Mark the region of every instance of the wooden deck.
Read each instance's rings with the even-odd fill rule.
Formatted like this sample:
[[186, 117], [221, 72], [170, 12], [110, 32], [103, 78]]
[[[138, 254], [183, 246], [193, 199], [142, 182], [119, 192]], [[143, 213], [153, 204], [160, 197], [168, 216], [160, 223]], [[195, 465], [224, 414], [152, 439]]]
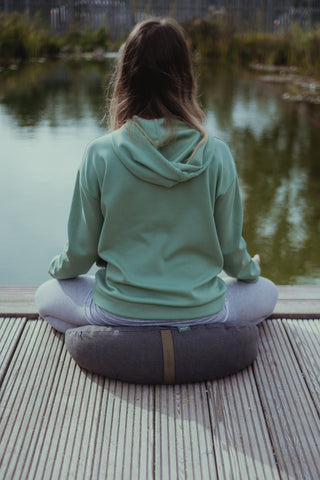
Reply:
[[258, 359], [252, 366], [235, 375], [216, 381], [170, 386], [144, 386], [128, 384], [103, 378], [81, 370], [66, 351], [62, 335], [54, 332], [45, 322], [38, 320], [33, 300], [34, 289], [0, 287], [0, 404], [0, 479], [131, 479], [135, 480], [214, 479], [264, 480], [275, 479], [320, 479], [320, 355], [319, 350], [320, 328], [320, 286], [308, 287], [280, 287], [280, 298], [273, 316], [259, 327], [261, 340]]

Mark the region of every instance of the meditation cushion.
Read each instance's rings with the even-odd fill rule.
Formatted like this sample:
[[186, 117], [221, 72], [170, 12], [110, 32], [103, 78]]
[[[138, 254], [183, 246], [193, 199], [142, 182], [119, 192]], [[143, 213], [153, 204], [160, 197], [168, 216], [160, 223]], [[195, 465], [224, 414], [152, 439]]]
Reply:
[[124, 326], [118, 327], [94, 326], [90, 325], [67, 330], [65, 334], [65, 343], [68, 350], [76, 362], [83, 368], [94, 373], [127, 382], [139, 384], [184, 383], [195, 382], [220, 378], [234, 373], [251, 364], [257, 356], [258, 344], [258, 329], [256, 325], [223, 323], [210, 324], [188, 327], [158, 327]]

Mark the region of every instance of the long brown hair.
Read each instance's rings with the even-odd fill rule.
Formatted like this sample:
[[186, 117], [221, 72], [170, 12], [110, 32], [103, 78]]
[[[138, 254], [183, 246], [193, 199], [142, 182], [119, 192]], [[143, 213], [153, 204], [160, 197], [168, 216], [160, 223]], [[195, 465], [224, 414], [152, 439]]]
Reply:
[[203, 124], [203, 113], [198, 104], [196, 98], [197, 92], [191, 57], [185, 39], [183, 31], [177, 22], [172, 19], [149, 19], [138, 24], [134, 27], [121, 51], [116, 67], [111, 87], [113, 91], [109, 109], [109, 126], [111, 130], [119, 129], [124, 123], [135, 115], [150, 119], [157, 118], [165, 118], [170, 125], [174, 119], [182, 120], [205, 135]]

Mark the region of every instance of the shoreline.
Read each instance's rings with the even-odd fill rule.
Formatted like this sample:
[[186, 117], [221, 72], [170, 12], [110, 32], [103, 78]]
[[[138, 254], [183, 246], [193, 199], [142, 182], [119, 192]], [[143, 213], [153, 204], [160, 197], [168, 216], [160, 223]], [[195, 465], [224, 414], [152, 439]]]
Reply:
[[282, 93], [282, 99], [287, 101], [296, 102], [303, 102], [311, 104], [320, 105], [320, 80], [316, 78], [299, 72], [299, 68], [296, 66], [280, 66], [257, 64], [251, 64], [249, 67], [251, 71], [259, 73], [258, 79], [262, 82], [286, 86], [286, 91]]
[[[298, 66], [274, 65], [256, 63], [252, 63], [247, 67], [243, 67], [257, 77], [262, 82], [267, 84], [283, 86], [285, 90], [280, 97], [284, 100], [293, 103], [304, 103], [316, 105], [320, 105], [320, 79], [300, 72]], [[118, 55], [118, 51], [108, 51], [102, 48], [98, 48], [92, 51], [82, 51], [79, 47], [72, 50], [67, 49], [54, 56], [46, 56], [24, 60], [13, 61], [5, 65], [0, 63], [0, 74], [12, 71], [17, 71], [25, 65], [35, 63], [41, 64], [55, 61], [76, 62], [95, 62], [102, 63], [106, 61], [115, 60]]]

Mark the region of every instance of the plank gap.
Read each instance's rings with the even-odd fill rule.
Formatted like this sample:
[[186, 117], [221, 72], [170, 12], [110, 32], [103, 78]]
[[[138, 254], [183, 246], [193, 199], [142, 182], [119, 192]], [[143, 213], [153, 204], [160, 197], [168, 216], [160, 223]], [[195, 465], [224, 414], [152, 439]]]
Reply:
[[210, 426], [211, 436], [213, 447], [213, 455], [216, 472], [216, 476], [218, 477], [218, 463], [216, 449], [214, 435], [214, 431], [213, 412], [210, 406], [209, 390], [210, 391], [209, 381], [207, 381], [205, 385], [206, 395], [206, 404]]
[[[12, 317], [8, 318], [1, 318], [2, 322], [19, 321], [21, 325], [17, 329], [17, 334], [13, 336], [10, 341], [11, 341], [12, 346], [9, 351], [3, 359], [3, 363], [0, 366], [0, 389], [2, 385], [8, 371], [11, 362], [15, 354], [17, 349], [25, 327], [26, 326], [27, 318], [25, 317], [19, 318]], [[6, 326], [10, 329], [10, 325]]]
[[[272, 432], [271, 425], [268, 421], [266, 408], [265, 408], [257, 377], [255, 365], [259, 359], [260, 352], [256, 361], [254, 361], [254, 365], [252, 368], [252, 374], [254, 379], [255, 385], [256, 390], [260, 405], [261, 405], [261, 413], [263, 418], [271, 448], [273, 456], [279, 477], [282, 478], [280, 466], [276, 453]], [[259, 341], [261, 344], [261, 336]]]

